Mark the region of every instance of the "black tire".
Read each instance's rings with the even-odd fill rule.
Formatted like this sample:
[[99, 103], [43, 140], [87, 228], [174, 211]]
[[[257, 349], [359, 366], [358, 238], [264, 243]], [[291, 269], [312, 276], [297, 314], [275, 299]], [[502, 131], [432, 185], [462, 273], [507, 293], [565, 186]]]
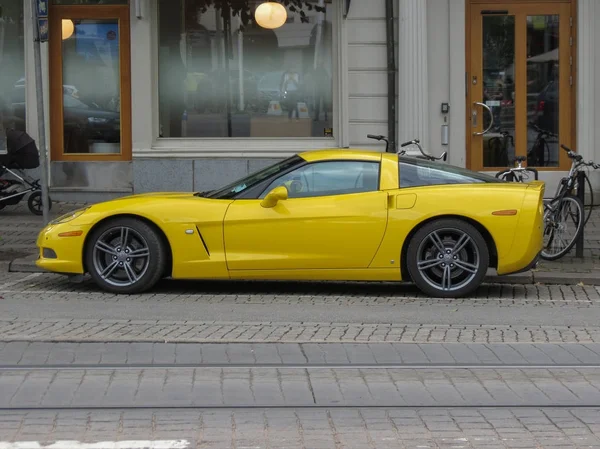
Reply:
[[[125, 217], [110, 220], [93, 229], [84, 250], [84, 260], [86, 269], [96, 284], [104, 290], [112, 293], [127, 294], [141, 293], [150, 289], [164, 276], [167, 260], [167, 250], [158, 232], [151, 226], [140, 219]], [[131, 240], [121, 247], [125, 228], [128, 232], [124, 235], [132, 234]], [[142, 259], [143, 267], [135, 266], [137, 259]], [[143, 249], [147, 249], [147, 256], [133, 254], [136, 253], [143, 254]], [[132, 257], [132, 261], [123, 253], [127, 253]], [[111, 269], [112, 264], [119, 264]], [[106, 249], [113, 249], [112, 253]], [[103, 271], [107, 276], [102, 276]], [[134, 277], [139, 274], [139, 278]]]
[[[540, 253], [540, 257], [545, 260], [552, 261], [558, 260], [568, 253], [573, 247], [575, 245], [578, 238], [584, 231], [585, 213], [582, 201], [578, 197], [570, 195], [565, 195], [561, 201], [561, 208], [564, 207], [563, 204], [569, 204], [575, 206], [580, 217], [576, 224], [576, 229], [570, 243], [561, 250], [555, 253], [552, 253], [546, 250], [546, 246], [552, 243], [554, 239], [554, 235], [551, 236], [548, 242], [545, 246], [544, 250]], [[544, 214], [544, 239], [550, 233], [552, 232], [552, 228], [549, 227], [547, 221], [547, 217], [550, 212], [548, 207], [547, 207]]]
[[[31, 213], [39, 216], [43, 215], [43, 209], [41, 191], [35, 191], [29, 195], [28, 202], [28, 207]], [[50, 211], [52, 206], [52, 201], [50, 197], [48, 197], [49, 202], [48, 205]]]
[[[406, 265], [412, 280], [423, 293], [433, 297], [457, 298], [471, 294], [480, 286], [486, 275], [489, 264], [489, 250], [483, 236], [473, 225], [458, 219], [440, 219], [423, 225], [411, 238], [407, 251]], [[467, 243], [462, 247], [456, 244], [462, 240], [461, 235], [467, 236]], [[438, 244], [434, 244], [434, 234], [439, 237]], [[458, 281], [454, 288], [451, 284], [454, 280]], [[448, 288], [444, 279], [450, 279]], [[436, 285], [437, 278], [442, 283]], [[439, 247], [443, 245], [443, 252]]]

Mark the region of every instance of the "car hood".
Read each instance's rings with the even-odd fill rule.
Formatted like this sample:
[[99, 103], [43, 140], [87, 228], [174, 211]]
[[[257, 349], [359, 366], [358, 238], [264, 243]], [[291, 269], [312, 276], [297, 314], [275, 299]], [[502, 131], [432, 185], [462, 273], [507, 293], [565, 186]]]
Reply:
[[138, 198], [147, 200], [148, 199], [153, 199], [176, 198], [188, 198], [194, 196], [195, 192], [151, 192], [149, 193], [144, 193], [126, 196], [117, 198], [111, 201], [127, 200], [136, 199]]

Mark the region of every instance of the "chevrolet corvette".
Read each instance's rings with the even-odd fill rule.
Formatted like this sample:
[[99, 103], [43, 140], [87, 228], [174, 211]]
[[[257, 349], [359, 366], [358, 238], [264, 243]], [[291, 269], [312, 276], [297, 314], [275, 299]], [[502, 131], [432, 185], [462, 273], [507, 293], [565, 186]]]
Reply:
[[501, 275], [526, 271], [535, 265], [543, 244], [543, 182], [517, 183], [506, 182], [488, 175], [428, 159], [391, 153], [343, 149], [310, 151], [294, 155], [222, 188], [205, 192], [169, 192], [133, 195], [91, 205], [55, 219], [40, 232], [37, 242], [39, 253], [37, 265], [47, 271], [69, 275], [89, 275], [100, 288], [113, 293], [133, 294], [149, 290], [161, 279], [224, 279], [412, 282], [427, 295], [437, 297], [462, 297], [472, 293], [482, 284], [490, 267]]

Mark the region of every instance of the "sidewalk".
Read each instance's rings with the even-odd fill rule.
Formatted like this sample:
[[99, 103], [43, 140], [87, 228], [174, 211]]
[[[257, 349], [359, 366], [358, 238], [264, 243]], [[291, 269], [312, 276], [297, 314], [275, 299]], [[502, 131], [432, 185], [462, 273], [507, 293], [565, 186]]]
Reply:
[[[521, 274], [509, 276], [496, 276], [491, 272], [487, 280], [491, 282], [521, 284], [529, 284], [533, 283], [575, 285], [581, 283], [588, 285], [600, 285], [600, 205], [594, 209], [585, 229], [584, 252], [583, 260], [575, 257], [575, 248], [566, 256], [555, 262], [540, 261], [536, 269]], [[35, 265], [37, 254], [35, 243], [38, 233], [42, 226], [42, 217], [31, 214], [24, 202], [16, 206], [8, 206], [0, 212], [0, 271], [23, 272], [35, 272], [40, 271]], [[84, 206], [80, 203], [53, 203], [50, 215], [53, 218]]]

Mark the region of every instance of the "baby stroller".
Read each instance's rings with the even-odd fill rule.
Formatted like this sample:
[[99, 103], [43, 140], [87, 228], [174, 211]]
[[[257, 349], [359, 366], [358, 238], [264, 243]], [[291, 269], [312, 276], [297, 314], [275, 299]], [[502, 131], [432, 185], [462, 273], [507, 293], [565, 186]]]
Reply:
[[[9, 205], [17, 205], [29, 192], [28, 204], [29, 210], [36, 215], [41, 215], [43, 214], [40, 182], [27, 175], [23, 170], [32, 169], [39, 167], [39, 152], [34, 140], [27, 133], [9, 128], [6, 133], [6, 140], [7, 154], [0, 154], [0, 210]], [[16, 179], [4, 178], [7, 174], [11, 175]], [[51, 207], [51, 201], [49, 201], [49, 207]]]

